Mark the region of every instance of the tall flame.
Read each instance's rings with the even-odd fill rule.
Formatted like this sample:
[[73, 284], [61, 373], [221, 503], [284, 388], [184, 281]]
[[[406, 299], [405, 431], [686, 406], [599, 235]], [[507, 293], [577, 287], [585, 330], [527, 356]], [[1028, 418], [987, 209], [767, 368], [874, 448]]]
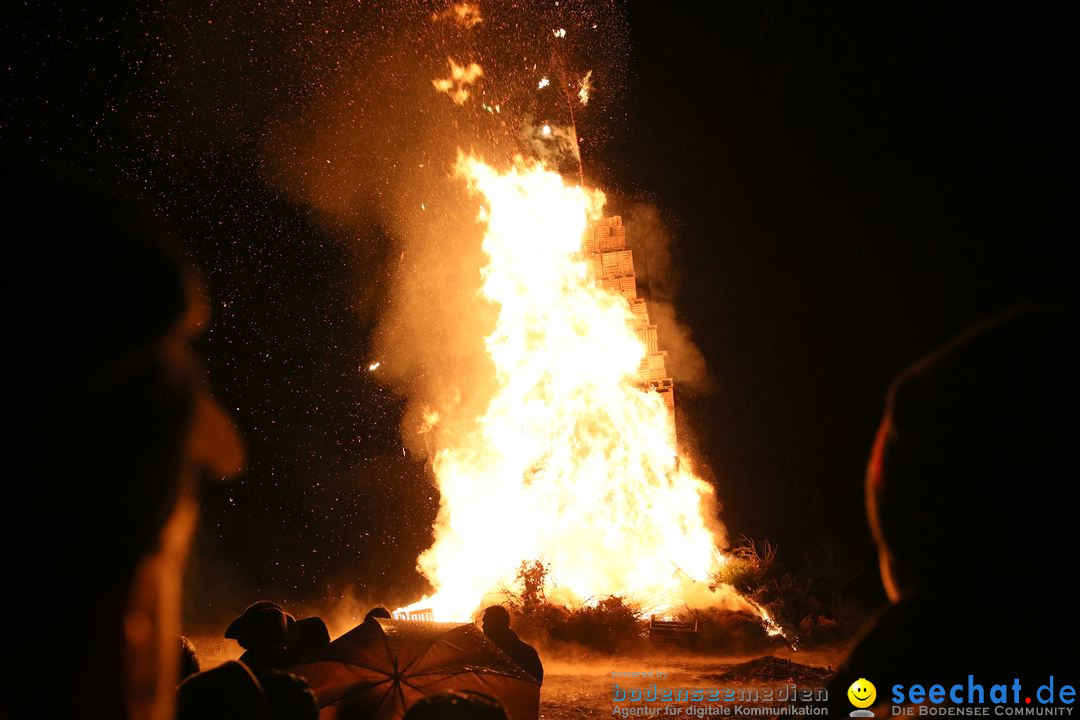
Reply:
[[485, 342], [496, 373], [494, 397], [469, 431], [439, 438], [433, 465], [442, 500], [432, 547], [422, 554], [417, 564], [437, 592], [410, 607], [431, 609], [435, 619], [468, 619], [488, 594], [513, 585], [521, 562], [539, 559], [550, 566], [548, 596], [569, 602], [587, 602], [616, 594], [661, 609], [686, 600], [691, 585], [699, 592], [725, 559], [717, 550], [713, 489], [693, 473], [686, 458], [678, 458], [670, 413], [660, 395], [635, 383], [634, 375], [646, 354], [626, 298], [598, 285], [582, 249], [589, 221], [599, 218], [606, 199], [602, 192], [570, 184], [542, 164], [517, 158], [507, 171], [499, 171], [474, 156], [459, 154], [455, 170], [482, 204], [478, 220], [485, 228], [482, 296], [499, 310], [495, 326]]

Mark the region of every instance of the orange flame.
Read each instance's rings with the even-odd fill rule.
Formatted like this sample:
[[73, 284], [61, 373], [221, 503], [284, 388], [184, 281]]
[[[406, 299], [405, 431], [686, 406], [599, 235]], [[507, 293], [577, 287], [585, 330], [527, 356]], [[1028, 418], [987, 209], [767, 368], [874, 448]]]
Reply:
[[615, 594], [661, 611], [685, 602], [711, 594], [706, 584], [723, 563], [712, 487], [695, 475], [687, 459], [678, 458], [671, 415], [660, 395], [635, 383], [634, 376], [646, 354], [626, 298], [598, 285], [581, 246], [589, 221], [599, 218], [606, 199], [602, 192], [566, 183], [558, 173], [520, 157], [503, 173], [474, 156], [459, 154], [455, 170], [482, 203], [478, 220], [485, 228], [482, 296], [499, 309], [495, 326], [484, 342], [495, 369], [496, 391], [485, 411], [468, 429], [438, 436], [433, 468], [442, 497], [433, 546], [419, 557], [418, 566], [437, 592], [405, 609], [430, 608], [436, 620], [469, 618], [489, 594], [514, 585], [520, 563], [539, 559], [550, 565], [548, 598], [582, 604]]

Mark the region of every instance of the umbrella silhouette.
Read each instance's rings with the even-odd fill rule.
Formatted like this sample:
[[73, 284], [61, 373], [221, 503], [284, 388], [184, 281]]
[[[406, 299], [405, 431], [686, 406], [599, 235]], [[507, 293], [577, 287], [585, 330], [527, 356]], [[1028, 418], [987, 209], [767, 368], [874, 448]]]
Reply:
[[373, 618], [342, 636], [291, 671], [305, 678], [317, 697], [321, 720], [396, 720], [401, 718], [411, 705], [424, 696], [449, 690], [474, 691], [492, 696], [501, 702], [512, 720], [537, 720], [540, 684], [490, 641], [475, 625], [405, 621]]

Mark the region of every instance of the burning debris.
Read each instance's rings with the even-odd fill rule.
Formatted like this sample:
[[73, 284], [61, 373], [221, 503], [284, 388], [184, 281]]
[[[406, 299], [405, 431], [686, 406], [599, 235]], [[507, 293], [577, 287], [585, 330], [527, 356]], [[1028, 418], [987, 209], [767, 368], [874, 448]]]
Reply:
[[592, 71], [590, 70], [582, 78], [579, 83], [578, 98], [582, 106], [586, 106], [588, 104], [592, 87], [591, 79], [592, 77]]
[[472, 62], [465, 65], [458, 65], [453, 58], [447, 58], [447, 62], [450, 68], [450, 77], [434, 79], [431, 83], [437, 91], [448, 95], [455, 104], [462, 105], [470, 98], [470, 86], [483, 76], [483, 70], [479, 64]]
[[467, 30], [484, 21], [477, 5], [468, 3], [459, 3], [454, 5], [441, 12], [433, 13], [431, 18], [433, 22], [448, 20]]

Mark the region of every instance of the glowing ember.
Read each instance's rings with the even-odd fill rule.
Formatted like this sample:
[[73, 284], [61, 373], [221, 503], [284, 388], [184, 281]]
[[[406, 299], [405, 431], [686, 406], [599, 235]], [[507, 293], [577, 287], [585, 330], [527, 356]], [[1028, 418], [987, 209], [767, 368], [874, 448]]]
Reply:
[[[433, 466], [442, 498], [433, 545], [417, 562], [437, 593], [401, 611], [430, 607], [435, 619], [467, 619], [489, 594], [514, 585], [520, 563], [539, 559], [550, 565], [548, 598], [576, 604], [618, 594], [658, 612], [686, 603], [699, 606], [718, 602], [706, 585], [725, 560], [718, 550], [713, 489], [694, 474], [688, 461], [677, 456], [671, 415], [661, 396], [633, 381], [647, 350], [634, 329], [634, 316], [624, 295], [597, 286], [581, 246], [589, 221], [599, 218], [606, 198], [601, 192], [567, 184], [558, 173], [519, 157], [508, 171], [499, 171], [473, 156], [459, 155], [456, 171], [482, 203], [478, 221], [485, 226], [482, 295], [499, 309], [495, 327], [485, 342], [495, 369], [497, 390], [482, 416], [466, 431], [438, 436]], [[430, 431], [439, 420], [435, 413], [425, 417], [423, 432]]]
[[381, 366], [381, 362], [377, 361], [377, 362], [372, 363], [368, 366], [368, 370], [372, 372], [376, 370]]

